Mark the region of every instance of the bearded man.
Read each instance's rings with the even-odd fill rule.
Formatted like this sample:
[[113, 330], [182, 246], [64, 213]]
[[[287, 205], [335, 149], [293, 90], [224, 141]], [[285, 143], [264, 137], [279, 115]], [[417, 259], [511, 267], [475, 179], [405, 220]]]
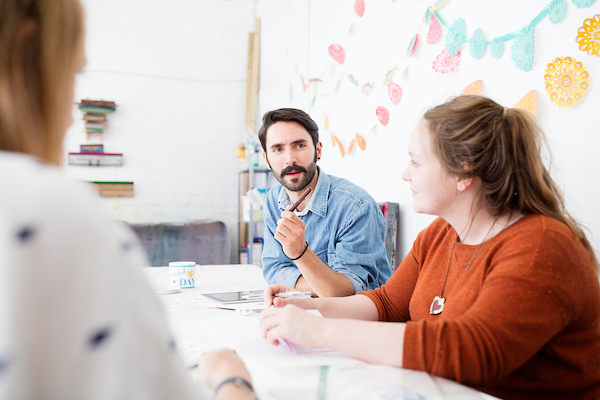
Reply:
[[[269, 191], [263, 210], [265, 223], [264, 246], [262, 256], [263, 274], [268, 284], [281, 283], [302, 291], [311, 291], [314, 296], [325, 297], [344, 296], [379, 287], [389, 279], [392, 273], [386, 254], [384, 239], [386, 222], [377, 204], [365, 190], [344, 179], [325, 174], [316, 164], [323, 154], [317, 124], [302, 110], [286, 108], [268, 112], [264, 115], [259, 137], [267, 164], [280, 184]], [[313, 190], [295, 211], [288, 211], [309, 186]]]

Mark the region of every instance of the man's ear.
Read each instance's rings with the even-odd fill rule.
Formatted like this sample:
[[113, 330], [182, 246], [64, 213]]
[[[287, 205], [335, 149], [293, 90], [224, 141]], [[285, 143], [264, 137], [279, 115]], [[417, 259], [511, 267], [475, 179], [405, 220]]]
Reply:
[[317, 156], [317, 160], [321, 160], [320, 159], [322, 155], [322, 143], [320, 140], [318, 143], [317, 141], [316, 148]]
[[266, 154], [266, 153], [264, 150], [261, 152], [264, 159], [269, 169], [271, 169], [270, 163], [268, 161]]

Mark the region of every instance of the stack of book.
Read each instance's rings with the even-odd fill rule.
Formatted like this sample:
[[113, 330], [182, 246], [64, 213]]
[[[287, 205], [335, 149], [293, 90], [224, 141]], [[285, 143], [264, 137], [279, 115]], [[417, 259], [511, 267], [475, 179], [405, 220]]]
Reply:
[[117, 106], [114, 101], [92, 100], [82, 100], [78, 105], [79, 109], [83, 112], [83, 119], [85, 122], [85, 132], [89, 134], [102, 134], [108, 126], [107, 121], [107, 115], [115, 111]]
[[134, 193], [134, 182], [107, 182], [103, 181], [99, 182], [98, 181], [94, 182], [91, 182], [98, 191], [101, 197], [133, 197]]

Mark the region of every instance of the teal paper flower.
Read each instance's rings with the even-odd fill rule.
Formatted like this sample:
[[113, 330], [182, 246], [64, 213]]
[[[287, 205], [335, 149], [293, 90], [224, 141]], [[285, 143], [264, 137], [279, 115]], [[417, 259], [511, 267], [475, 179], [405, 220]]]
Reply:
[[532, 26], [527, 25], [518, 33], [511, 48], [511, 58], [515, 64], [516, 67], [526, 72], [530, 70], [533, 64], [534, 50], [534, 30]]
[[470, 48], [470, 53], [472, 57], [476, 59], [480, 59], [483, 55], [485, 48], [485, 39], [483, 30], [479, 27], [474, 33], [471, 39]]
[[566, 0], [553, 0], [550, 7], [549, 16], [550, 21], [554, 24], [558, 23], [565, 17], [567, 10], [568, 6]]
[[456, 56], [460, 50], [462, 44], [466, 39], [466, 33], [465, 35], [466, 27], [465, 20], [461, 18], [455, 21], [450, 28], [446, 36], [446, 42], [445, 46], [449, 55]]
[[503, 54], [504, 49], [502, 40], [498, 37], [497, 37], [492, 40], [490, 47], [490, 52], [492, 57], [496, 59], [499, 59]]
[[572, 3], [576, 5], [579, 8], [586, 8], [591, 6], [596, 0], [572, 0]]

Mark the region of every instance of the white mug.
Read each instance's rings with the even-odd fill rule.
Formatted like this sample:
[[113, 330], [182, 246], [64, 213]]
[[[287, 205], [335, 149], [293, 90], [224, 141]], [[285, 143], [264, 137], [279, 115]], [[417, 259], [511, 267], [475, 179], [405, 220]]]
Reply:
[[[187, 289], [195, 287], [195, 281], [201, 274], [200, 265], [196, 265], [196, 263], [192, 261], [184, 261], [180, 262], [169, 262], [169, 287], [173, 289]], [[200, 274], [196, 275], [196, 266], [200, 272]]]

